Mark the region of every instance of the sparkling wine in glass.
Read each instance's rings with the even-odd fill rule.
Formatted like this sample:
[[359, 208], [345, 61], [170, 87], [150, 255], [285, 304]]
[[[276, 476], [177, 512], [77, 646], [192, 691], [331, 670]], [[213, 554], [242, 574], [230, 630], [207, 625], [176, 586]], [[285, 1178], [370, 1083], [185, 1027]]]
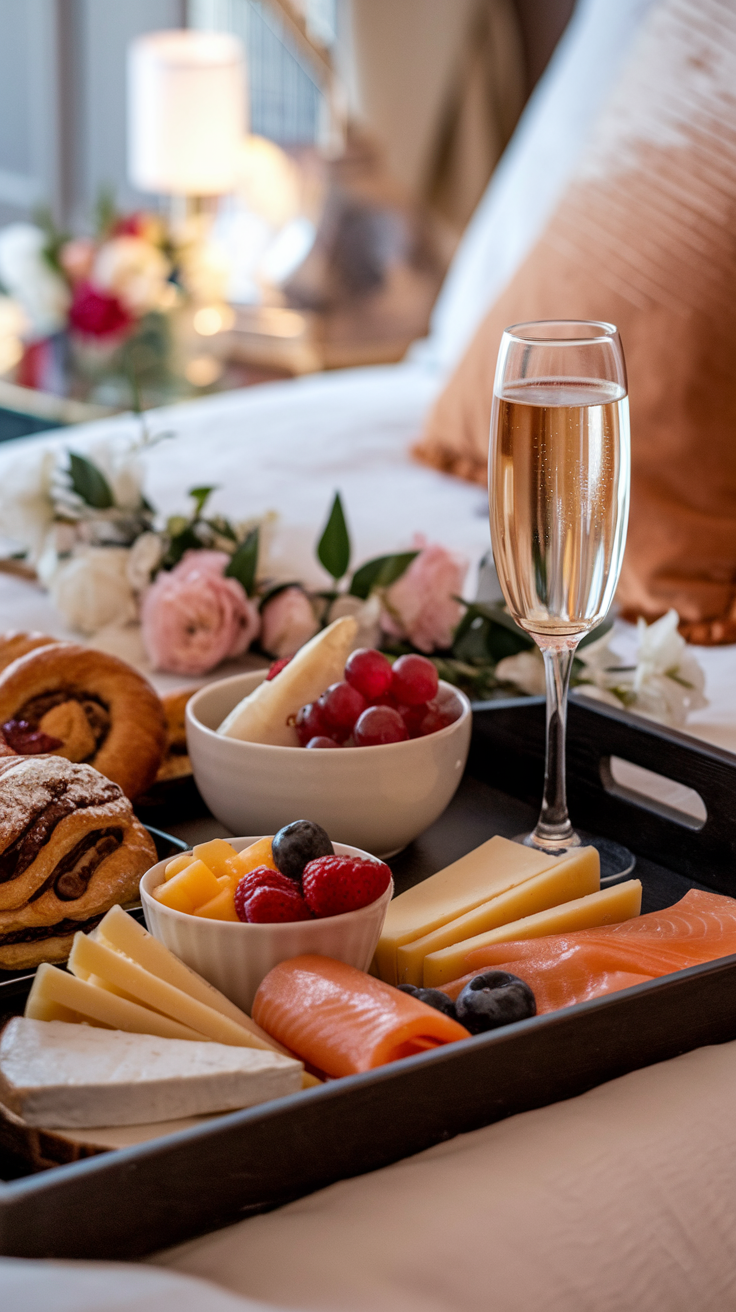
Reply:
[[[604, 322], [555, 320], [514, 325], [504, 332], [497, 361], [491, 426], [489, 489], [491, 533], [496, 571], [511, 615], [541, 648], [546, 670], [547, 715], [545, 785], [538, 826], [523, 841], [548, 853], [561, 854], [582, 843], [568, 817], [565, 778], [565, 735], [568, 686], [575, 650], [581, 639], [605, 617], [617, 586], [627, 531], [630, 472], [629, 420], [626, 369], [618, 330]], [[628, 850], [605, 840], [592, 840], [601, 850], [609, 878], [631, 870], [634, 862]]]

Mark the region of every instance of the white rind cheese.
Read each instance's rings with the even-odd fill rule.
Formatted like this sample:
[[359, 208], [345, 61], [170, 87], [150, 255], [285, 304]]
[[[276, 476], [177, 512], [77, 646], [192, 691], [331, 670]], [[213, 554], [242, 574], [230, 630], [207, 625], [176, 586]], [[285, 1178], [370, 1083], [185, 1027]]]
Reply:
[[56, 1021], [37, 1021], [15, 1016], [0, 1035], [0, 1102], [31, 1125], [64, 1128], [145, 1124], [244, 1108], [299, 1091], [302, 1086], [302, 1063], [276, 1053], [255, 1049], [106, 1030]]

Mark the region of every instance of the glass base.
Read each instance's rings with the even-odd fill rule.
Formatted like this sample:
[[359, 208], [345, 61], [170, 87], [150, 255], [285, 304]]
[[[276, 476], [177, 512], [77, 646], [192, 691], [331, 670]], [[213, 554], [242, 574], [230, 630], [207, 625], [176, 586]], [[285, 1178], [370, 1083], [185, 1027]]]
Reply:
[[548, 846], [543, 845], [534, 839], [534, 832], [515, 835], [512, 841], [535, 848], [550, 855], [563, 857], [573, 852], [578, 846], [594, 846], [599, 853], [601, 870], [601, 885], [614, 883], [631, 875], [636, 865], [636, 856], [623, 845], [609, 839], [590, 834], [585, 831], [577, 831], [568, 845], [560, 845], [552, 843]]

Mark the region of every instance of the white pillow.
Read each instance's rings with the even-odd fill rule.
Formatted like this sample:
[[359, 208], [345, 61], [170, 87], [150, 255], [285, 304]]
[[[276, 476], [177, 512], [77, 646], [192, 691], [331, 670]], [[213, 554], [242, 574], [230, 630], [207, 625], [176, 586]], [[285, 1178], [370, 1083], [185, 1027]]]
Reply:
[[613, 86], [621, 64], [641, 22], [654, 0], [579, 0], [573, 16], [524, 111], [513, 136], [460, 243], [433, 312], [429, 337], [411, 347], [411, 357], [446, 374], [456, 365], [484, 315], [525, 258], [550, 217], [578, 161], [597, 113]]

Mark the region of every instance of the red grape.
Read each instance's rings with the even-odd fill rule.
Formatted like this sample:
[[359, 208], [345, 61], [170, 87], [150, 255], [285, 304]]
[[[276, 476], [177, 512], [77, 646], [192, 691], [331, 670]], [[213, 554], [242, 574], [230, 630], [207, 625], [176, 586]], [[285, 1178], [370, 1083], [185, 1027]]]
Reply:
[[322, 735], [318, 735], [310, 739], [306, 745], [306, 749], [312, 749], [339, 748], [339, 744], [333, 739]]
[[348, 657], [345, 668], [345, 680], [369, 701], [374, 701], [387, 691], [391, 683], [392, 669], [391, 664], [383, 654], [375, 649], [359, 648]]
[[310, 739], [316, 736], [328, 735], [318, 703], [308, 703], [300, 708], [296, 716], [295, 727], [301, 746], [306, 747]]
[[436, 668], [428, 658], [415, 654], [407, 654], [398, 658], [392, 669], [391, 692], [397, 701], [407, 705], [414, 706], [427, 702], [434, 697], [437, 692], [439, 679]]
[[290, 663], [291, 657], [279, 659], [272, 663], [266, 676], [266, 681], [271, 681]]
[[363, 711], [353, 730], [355, 742], [358, 747], [393, 743], [407, 740], [409, 736], [406, 726], [398, 710], [387, 706], [372, 706]]
[[365, 698], [353, 687], [345, 681], [332, 684], [320, 697], [316, 705], [329, 735], [344, 739], [350, 735], [356, 722], [366, 705]]

